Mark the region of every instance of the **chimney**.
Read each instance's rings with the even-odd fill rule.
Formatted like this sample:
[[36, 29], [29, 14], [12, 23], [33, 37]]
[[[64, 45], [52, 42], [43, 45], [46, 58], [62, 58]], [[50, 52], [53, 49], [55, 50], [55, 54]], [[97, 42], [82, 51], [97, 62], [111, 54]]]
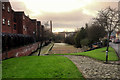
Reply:
[[118, 3], [118, 9], [120, 12], [120, 0]]
[[50, 30], [52, 34], [52, 21], [51, 19], [50, 22], [50, 28], [51, 30]]

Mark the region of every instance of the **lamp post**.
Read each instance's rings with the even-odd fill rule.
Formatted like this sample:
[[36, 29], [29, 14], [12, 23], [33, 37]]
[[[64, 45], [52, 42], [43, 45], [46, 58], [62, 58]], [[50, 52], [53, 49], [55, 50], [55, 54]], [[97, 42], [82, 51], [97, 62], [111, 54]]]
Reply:
[[120, 59], [120, 44], [118, 44], [118, 51], [119, 61]]
[[106, 55], [106, 64], [108, 61], [108, 57], [109, 45], [109, 41], [111, 33], [112, 32], [108, 32], [107, 43]]

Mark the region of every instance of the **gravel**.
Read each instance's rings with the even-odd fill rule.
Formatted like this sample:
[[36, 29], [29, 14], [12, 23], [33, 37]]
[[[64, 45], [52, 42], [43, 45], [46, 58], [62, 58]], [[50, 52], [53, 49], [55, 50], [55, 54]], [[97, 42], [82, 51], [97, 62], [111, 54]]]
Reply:
[[115, 62], [116, 61], [111, 61], [107, 64], [104, 63], [104, 62], [93, 59], [88, 57], [82, 56], [67, 55], [64, 55], [67, 57], [76, 65], [79, 70], [83, 75], [86, 79], [93, 79], [97, 80], [95, 79], [102, 80], [103, 80], [107, 78], [107, 79], [112, 80], [110, 79], [114, 80], [112, 79], [119, 80], [120, 80], [120, 67], [119, 63], [118, 65], [119, 61]]

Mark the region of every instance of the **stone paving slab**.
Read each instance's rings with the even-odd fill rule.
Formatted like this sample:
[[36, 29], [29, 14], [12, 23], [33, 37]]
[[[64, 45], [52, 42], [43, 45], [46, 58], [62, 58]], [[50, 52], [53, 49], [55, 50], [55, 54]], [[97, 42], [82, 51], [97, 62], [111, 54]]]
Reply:
[[96, 79], [100, 79], [104, 80], [105, 78], [109, 78], [111, 80], [111, 79], [114, 80], [120, 80], [120, 65], [116, 64], [111, 64], [113, 63], [109, 64], [106, 64], [101, 61], [98, 61], [94, 59], [88, 57], [82, 56], [68, 55], [63, 55], [69, 58], [78, 68], [81, 73], [82, 71], [83, 76], [88, 79], [93, 79], [91, 78]]

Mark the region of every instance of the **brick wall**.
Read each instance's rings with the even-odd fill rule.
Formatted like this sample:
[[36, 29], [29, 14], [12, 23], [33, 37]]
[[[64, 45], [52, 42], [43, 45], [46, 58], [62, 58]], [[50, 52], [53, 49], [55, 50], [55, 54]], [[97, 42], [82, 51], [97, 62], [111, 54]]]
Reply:
[[[9, 2], [2, 2], [2, 32], [8, 33], [12, 33], [13, 19], [12, 21], [13, 17], [13, 14], [11, 6]], [[3, 24], [3, 22], [4, 22], [4, 23]], [[9, 25], [8, 26], [8, 24], [9, 24]]]
[[23, 13], [25, 12], [15, 12], [14, 15], [14, 17], [16, 21], [17, 25], [16, 24], [17, 30], [18, 35], [19, 34], [23, 34]]
[[[30, 26], [28, 28], [28, 34], [32, 36], [35, 36], [36, 29], [37, 27], [37, 23], [36, 19], [32, 20], [34, 19], [30, 19]], [[33, 34], [33, 32], [34, 32], [34, 33]]]
[[25, 46], [19, 48], [13, 49], [9, 51], [2, 53], [2, 55], [1, 54], [0, 56], [2, 56], [2, 60], [3, 59], [7, 58], [16, 57], [26, 56], [30, 55], [33, 51], [37, 50], [38, 46], [38, 43], [33, 43], [35, 44], [32, 44]]
[[25, 21], [24, 25], [25, 23], [26, 32], [24, 32], [28, 35], [30, 35], [29, 32], [29, 30], [28, 30], [31, 25], [31, 21], [29, 17], [30, 16], [25, 16], [25, 20], [24, 23]]
[[27, 25], [29, 22], [29, 18], [28, 20], [29, 16], [28, 18], [24, 13], [23, 15], [23, 34], [27, 35]]
[[39, 21], [37, 21], [37, 31], [36, 36], [37, 34], [37, 40], [39, 40], [40, 36], [41, 22]]

